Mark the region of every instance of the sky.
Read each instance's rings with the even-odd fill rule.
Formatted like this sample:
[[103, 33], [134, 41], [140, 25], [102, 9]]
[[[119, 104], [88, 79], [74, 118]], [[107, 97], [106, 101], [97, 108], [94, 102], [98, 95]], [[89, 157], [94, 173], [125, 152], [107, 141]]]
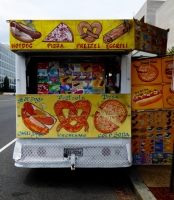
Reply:
[[6, 20], [61, 20], [65, 20], [70, 19], [68, 20], [79, 19], [99, 19], [103, 20], [108, 19], [133, 19], [133, 18], [144, 4], [147, 0], [85, 0], [87, 1], [79, 0], [0, 0], [0, 43], [5, 44], [9, 44], [9, 23], [6, 22]]

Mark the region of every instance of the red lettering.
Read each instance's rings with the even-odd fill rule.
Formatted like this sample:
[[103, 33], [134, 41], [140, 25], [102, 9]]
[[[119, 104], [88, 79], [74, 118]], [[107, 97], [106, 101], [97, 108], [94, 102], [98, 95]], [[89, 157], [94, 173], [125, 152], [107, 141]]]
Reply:
[[119, 43], [121, 44], [118, 43], [116, 44], [106, 44], [106, 48], [109, 49], [123, 49], [128, 48], [128, 44]]
[[15, 48], [15, 45], [13, 44], [11, 44], [11, 48]]
[[76, 44], [76, 48], [79, 49], [79, 48], [84, 49], [90, 49], [95, 48], [93, 49], [101, 48], [100, 44], [96, 44], [93, 43], [89, 44]]
[[88, 48], [92, 48], [93, 46], [93, 42], [92, 44], [88, 44]]
[[62, 44], [54, 44], [48, 43], [47, 46], [48, 48], [52, 48], [56, 49], [60, 48], [64, 48], [64, 45]]
[[12, 49], [26, 49], [30, 48], [31, 50], [32, 46], [32, 43], [30, 44], [31, 43], [27, 44], [29, 43], [24, 43], [20, 44], [11, 44]]

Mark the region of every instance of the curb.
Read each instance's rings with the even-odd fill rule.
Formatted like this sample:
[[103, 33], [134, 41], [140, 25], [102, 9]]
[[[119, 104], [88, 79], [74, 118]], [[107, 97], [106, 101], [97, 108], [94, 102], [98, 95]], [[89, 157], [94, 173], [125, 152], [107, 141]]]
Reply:
[[14, 97], [15, 93], [14, 92], [12, 93], [8, 93], [5, 92], [1, 94], [5, 96], [9, 96], [13, 95]]
[[133, 170], [131, 167], [127, 169], [127, 172], [133, 187], [133, 191], [137, 200], [157, 200], [152, 193], [151, 193], [146, 185], [136, 172], [137, 171]]

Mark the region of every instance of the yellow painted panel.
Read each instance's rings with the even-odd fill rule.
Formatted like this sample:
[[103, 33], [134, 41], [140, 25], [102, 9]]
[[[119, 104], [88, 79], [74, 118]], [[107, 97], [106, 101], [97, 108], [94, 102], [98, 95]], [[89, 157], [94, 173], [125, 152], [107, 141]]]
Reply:
[[90, 49], [94, 50], [111, 49], [127, 50], [134, 49], [134, 37], [135, 39], [134, 31], [134, 21], [132, 20], [82, 20], [19, 20], [10, 20], [10, 49], [13, 50], [65, 50], [85, 50]]
[[53, 95], [17, 95], [17, 130], [16, 134], [17, 138], [116, 138], [123, 137], [127, 138], [131, 137], [130, 98], [130, 94], [91, 94], [71, 95], [61, 94], [57, 95], [55, 94]]

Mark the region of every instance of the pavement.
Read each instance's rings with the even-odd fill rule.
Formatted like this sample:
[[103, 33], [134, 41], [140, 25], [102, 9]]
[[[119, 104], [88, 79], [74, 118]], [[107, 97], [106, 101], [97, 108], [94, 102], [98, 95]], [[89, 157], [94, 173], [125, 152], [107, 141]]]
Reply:
[[174, 200], [174, 189], [172, 186], [174, 185], [174, 181], [171, 177], [172, 171], [172, 165], [134, 165], [126, 170], [128, 174], [132, 184], [132, 188], [135, 195], [135, 199], [138, 200]]
[[13, 95], [14, 97], [15, 93], [11, 93], [5, 92], [1, 94], [0, 95]]

